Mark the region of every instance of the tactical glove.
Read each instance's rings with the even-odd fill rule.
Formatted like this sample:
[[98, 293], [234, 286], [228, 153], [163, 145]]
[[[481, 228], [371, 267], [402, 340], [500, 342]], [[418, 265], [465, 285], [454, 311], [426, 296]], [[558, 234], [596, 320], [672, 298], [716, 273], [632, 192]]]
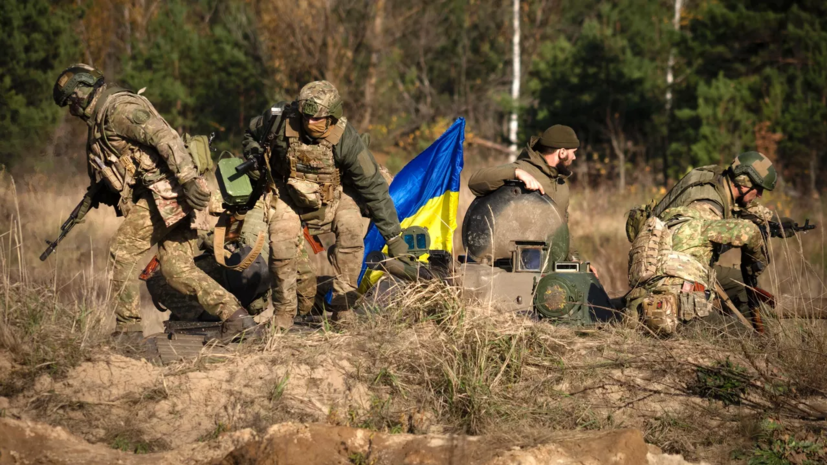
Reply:
[[409, 249], [407, 244], [404, 240], [401, 235], [394, 237], [387, 241], [388, 255], [392, 258], [404, 258], [408, 253]]
[[189, 205], [196, 210], [204, 210], [208, 205], [211, 197], [209, 189], [202, 177], [196, 177], [183, 184], [184, 197]]
[[106, 195], [108, 190], [105, 186], [102, 181], [90, 186], [87, 191], [82, 200], [82, 204], [78, 210], [76, 219], [75, 220], [76, 223], [81, 223], [83, 219], [91, 208], [98, 208], [101, 200]]

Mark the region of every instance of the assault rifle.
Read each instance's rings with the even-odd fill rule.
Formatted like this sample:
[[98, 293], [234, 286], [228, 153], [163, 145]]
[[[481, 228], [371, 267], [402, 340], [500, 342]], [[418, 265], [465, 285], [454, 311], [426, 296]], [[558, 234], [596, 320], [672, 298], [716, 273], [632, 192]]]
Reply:
[[78, 222], [79, 213], [83, 205], [86, 201], [85, 195], [84, 197], [71, 213], [66, 221], [61, 226], [59, 235], [55, 241], [45, 240], [48, 245], [47, 249], [40, 255], [40, 261], [45, 261], [56, 249], [59, 244]]
[[798, 232], [804, 232], [815, 229], [818, 224], [811, 224], [807, 218], [803, 226], [789, 218], [783, 217], [776, 221], [767, 221], [766, 223], [761, 219], [753, 215], [745, 215], [744, 218], [754, 222], [766, 236], [768, 232], [770, 237], [781, 238], [790, 238]]
[[260, 175], [258, 181], [257, 190], [251, 200], [253, 206], [264, 190], [259, 188], [267, 175], [267, 165], [266, 161], [270, 154], [272, 142], [275, 136], [273, 129], [277, 119], [284, 113], [285, 106], [277, 104], [268, 109], [267, 117], [262, 127], [263, 131], [260, 136], [258, 142], [259, 146], [263, 149], [260, 153], [249, 155], [247, 161], [239, 165], [235, 169], [238, 174], [245, 174], [252, 171], [258, 171]]

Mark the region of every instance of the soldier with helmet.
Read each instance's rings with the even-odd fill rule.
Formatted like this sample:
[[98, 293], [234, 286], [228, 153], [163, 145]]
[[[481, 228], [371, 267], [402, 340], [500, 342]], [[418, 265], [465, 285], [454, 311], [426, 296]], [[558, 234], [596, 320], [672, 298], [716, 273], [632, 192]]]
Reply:
[[[759, 321], [760, 316], [751, 312], [758, 307], [754, 293], [749, 293], [742, 283], [757, 283], [757, 278], [769, 263], [765, 239], [759, 224], [772, 219], [772, 212], [758, 202], [764, 191], [774, 189], [777, 179], [777, 173], [770, 160], [762, 154], [753, 151], [739, 154], [727, 169], [711, 165], [694, 169], [685, 176], [653, 208], [645, 207], [632, 210], [627, 221], [627, 235], [632, 242], [629, 267], [630, 293], [627, 297], [627, 309], [637, 311], [645, 325], [659, 334], [672, 334], [679, 323], [708, 315], [715, 292], [716, 280], [720, 282], [730, 298], [745, 315]], [[729, 268], [716, 265], [720, 254], [732, 248], [739, 248], [741, 253], [740, 268]]]
[[61, 73], [55, 84], [53, 94], [55, 103], [61, 107], [68, 106], [71, 114], [83, 120], [88, 126], [87, 152], [88, 172], [91, 182], [78, 215], [80, 219], [101, 203], [110, 204], [124, 219], [111, 243], [110, 254], [113, 269], [111, 283], [116, 319], [116, 336], [136, 339], [142, 335], [139, 301], [138, 259], [154, 245], [158, 244], [158, 255], [163, 274], [171, 286], [183, 294], [196, 296], [202, 307], [223, 321], [223, 336], [231, 338], [253, 328], [256, 324], [236, 298], [196, 266], [193, 257], [197, 242], [196, 226], [205, 227], [202, 216], [210, 198], [210, 191], [198, 168], [199, 163], [177, 132], [170, 126], [147, 99], [128, 90], [107, 82], [99, 70], [84, 64], [74, 64]]
[[390, 256], [405, 255], [408, 249], [402, 237], [397, 212], [388, 191], [388, 185], [370, 151], [343, 113], [343, 102], [336, 88], [328, 81], [316, 81], [303, 86], [296, 101], [288, 105], [278, 103], [274, 108], [280, 113], [272, 125], [266, 125], [272, 108], [265, 115], [252, 119], [243, 142], [244, 153], [247, 159], [265, 152], [260, 143], [266, 126], [272, 127], [269, 137], [271, 153], [266, 161], [269, 205], [270, 268], [274, 277], [273, 300], [275, 325], [281, 328], [290, 328], [296, 312], [296, 269], [300, 243], [303, 239], [302, 228], [307, 227], [311, 236], [333, 231], [337, 242], [327, 256], [335, 270], [332, 307], [334, 319], [340, 321], [351, 316], [350, 307], [358, 296], [356, 289], [364, 252], [364, 227], [360, 205], [364, 207], [387, 242]]

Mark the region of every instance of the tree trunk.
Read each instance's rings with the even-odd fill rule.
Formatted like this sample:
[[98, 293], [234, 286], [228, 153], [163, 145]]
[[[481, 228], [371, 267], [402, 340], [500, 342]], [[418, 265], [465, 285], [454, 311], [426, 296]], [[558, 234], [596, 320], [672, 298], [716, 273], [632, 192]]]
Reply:
[[[662, 149], [663, 177], [663, 182], [666, 186], [668, 179], [668, 175], [669, 159], [668, 155], [669, 139], [669, 121], [671, 118], [671, 113], [673, 96], [672, 89], [674, 81], [673, 69], [675, 62], [675, 51], [673, 46], [670, 50], [667, 65], [666, 80], [667, 88], [665, 98], [666, 123], [666, 136], [664, 146]], [[675, 31], [680, 31], [680, 20], [683, 0], [674, 0], [674, 8], [673, 27]]]
[[361, 126], [362, 132], [368, 131], [371, 123], [372, 114], [375, 98], [377, 75], [377, 68], [379, 63], [380, 51], [380, 46], [383, 41], [383, 35], [385, 0], [376, 0], [374, 5], [375, 9], [372, 32], [369, 41], [370, 52], [371, 51], [364, 91], [364, 104], [365, 108]]
[[815, 148], [811, 150], [810, 169], [810, 184], [811, 196], [815, 199], [819, 199], [820, 195], [817, 182], [818, 178], [818, 152]]
[[121, 7], [123, 8], [124, 30], [124, 45], [127, 56], [132, 57], [132, 31], [130, 13], [131, 4], [126, 3]]
[[512, 42], [513, 52], [513, 70], [511, 96], [513, 108], [510, 116], [509, 127], [509, 137], [511, 154], [510, 158], [512, 162], [516, 159], [517, 153], [517, 145], [518, 123], [517, 107], [520, 96], [520, 87], [521, 71], [520, 66], [521, 62], [520, 49], [520, 4], [519, 0], [513, 0], [513, 38]]
[[625, 175], [625, 164], [626, 158], [625, 149], [626, 141], [622, 130], [622, 126], [617, 117], [612, 115], [610, 107], [608, 110], [607, 108], [606, 123], [607, 132], [610, 139], [612, 148], [618, 160], [618, 190], [621, 192], [625, 191], [626, 182]]

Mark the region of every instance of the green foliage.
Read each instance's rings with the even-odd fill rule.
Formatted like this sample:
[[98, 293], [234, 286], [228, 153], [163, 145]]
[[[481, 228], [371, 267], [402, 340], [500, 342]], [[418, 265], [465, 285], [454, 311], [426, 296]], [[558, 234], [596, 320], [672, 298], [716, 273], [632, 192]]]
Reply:
[[285, 372], [285, 373], [273, 386], [270, 391], [269, 395], [269, 399], [271, 403], [276, 402], [281, 399], [287, 386], [290, 377], [289, 372]]
[[575, 128], [583, 144], [582, 149], [589, 152], [597, 151], [614, 156], [613, 142], [622, 150], [627, 151], [632, 146], [642, 144], [657, 144], [657, 138], [661, 136], [659, 120], [663, 118], [665, 82], [662, 70], [664, 58], [668, 53], [669, 37], [660, 24], [669, 11], [660, 7], [657, 1], [640, 2], [589, 2], [593, 9], [581, 12], [585, 17], [576, 37], [564, 37], [543, 43], [533, 63], [528, 88], [536, 103], [526, 110], [524, 137], [539, 133], [552, 124], [566, 124]]
[[0, 164], [6, 165], [17, 161], [22, 155], [34, 152], [41, 148], [61, 113], [60, 108], [55, 105], [52, 96], [52, 89], [58, 73], [78, 57], [78, 42], [72, 35], [71, 6], [67, 7], [63, 2], [52, 2], [45, 0], [8, 0], [0, 3], [0, 50], [0, 138]]
[[195, 134], [218, 133], [214, 145], [220, 148], [238, 152], [241, 137], [251, 118], [259, 114], [271, 101], [269, 72], [255, 48], [254, 33], [251, 29], [252, 13], [244, 2], [218, 2], [214, 1], [192, 2], [178, 0], [164, 3], [158, 15], [149, 23], [147, 35], [153, 39], [133, 45], [134, 54], [122, 58], [123, 71], [119, 78], [120, 82], [135, 90], [146, 87], [146, 95], [175, 128]]
[[727, 405], [740, 405], [743, 398], [747, 392], [750, 380], [745, 368], [727, 359], [724, 363], [719, 361], [708, 367], [698, 367], [696, 371], [696, 379], [689, 387], [690, 391], [703, 398], [718, 400]]
[[206, 442], [214, 440], [218, 438], [222, 434], [228, 431], [230, 431], [230, 427], [224, 422], [218, 421], [214, 429], [198, 438], [198, 442]]
[[753, 450], [747, 461], [748, 465], [813, 465], [824, 463], [827, 459], [827, 436], [824, 431], [812, 432], [797, 428], [794, 433], [779, 423], [771, 420], [764, 420], [761, 425], [761, 429]]
[[748, 109], [754, 100], [747, 82], [729, 80], [722, 73], [710, 83], [700, 82], [697, 91], [698, 106], [696, 110], [686, 109], [677, 111], [676, 115], [679, 120], [684, 121], [694, 118], [700, 119], [700, 126], [695, 142], [691, 146], [692, 160], [696, 166], [729, 163], [734, 155], [754, 146], [754, 138], [753, 129], [756, 123], [756, 114]]
[[806, 0], [775, 2], [726, 0], [718, 2], [703, 2], [687, 12], [688, 26], [681, 39], [677, 75], [685, 77], [676, 90], [676, 117], [669, 130], [675, 135], [669, 148], [671, 157], [688, 160], [695, 164], [728, 162], [738, 151], [756, 149], [766, 153], [781, 165], [783, 177], [810, 181], [803, 185], [821, 186], [820, 179], [808, 176], [810, 169], [818, 170], [826, 135], [827, 85], [827, 7], [825, 3]]
[[130, 452], [136, 454], [146, 454], [152, 451], [152, 446], [148, 443], [144, 441], [134, 439], [129, 435], [118, 434], [111, 440], [110, 445], [111, 448], [125, 452]]

